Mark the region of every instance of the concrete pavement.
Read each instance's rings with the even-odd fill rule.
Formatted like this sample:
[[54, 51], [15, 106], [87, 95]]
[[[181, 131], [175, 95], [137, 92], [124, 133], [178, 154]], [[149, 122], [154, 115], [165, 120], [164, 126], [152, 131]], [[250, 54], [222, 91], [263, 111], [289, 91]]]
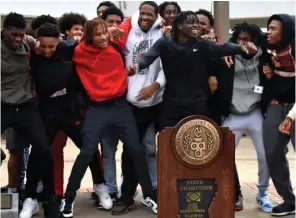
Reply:
[[[244, 137], [241, 141], [236, 153], [236, 160], [244, 197], [244, 210], [236, 213], [235, 218], [266, 218], [272, 216], [261, 211], [255, 202], [255, 198], [257, 189], [256, 186], [258, 166], [255, 151], [251, 141], [248, 137]], [[92, 191], [92, 181], [90, 172], [88, 169], [81, 184], [81, 188], [75, 204], [75, 217], [78, 218], [111, 217], [110, 212], [97, 210], [94, 206], [94, 202], [89, 199], [91, 193], [86, 193]], [[78, 150], [69, 139], [67, 145], [64, 150], [65, 158], [64, 173], [65, 185], [66, 185], [75, 159], [78, 152]], [[136, 201], [137, 207], [129, 213], [123, 216], [127, 218], [136, 218], [140, 217], [145, 218], [156, 217], [149, 208], [145, 208], [140, 204], [141, 196], [137, 196]], [[295, 153], [290, 143], [289, 148], [289, 152], [287, 156], [290, 163], [290, 165], [293, 187], [296, 185], [295, 172], [296, 174], [295, 165]], [[5, 160], [1, 169], [1, 186], [6, 185], [7, 183], [7, 160]], [[120, 160], [122, 149], [121, 143], [116, 154], [118, 184], [119, 182], [121, 173], [120, 164]], [[269, 193], [272, 200], [276, 203], [281, 202], [281, 198], [277, 194], [272, 184], [269, 189]], [[41, 211], [36, 218], [39, 218], [43, 217]], [[291, 215], [287, 217], [289, 218], [295, 217]]]

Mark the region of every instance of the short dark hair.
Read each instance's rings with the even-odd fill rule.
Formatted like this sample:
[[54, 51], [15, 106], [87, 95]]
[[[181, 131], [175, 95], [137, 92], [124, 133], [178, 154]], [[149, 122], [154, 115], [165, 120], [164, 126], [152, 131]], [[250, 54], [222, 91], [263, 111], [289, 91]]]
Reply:
[[159, 6], [159, 13], [162, 18], [164, 15], [165, 8], [169, 5], [171, 5], [175, 6], [177, 10], [177, 14], [181, 12], [181, 9], [177, 2], [169, 1], [168, 1], [161, 3]]
[[104, 20], [106, 20], [109, 15], [117, 15], [121, 17], [121, 21], [125, 20], [124, 19], [124, 16], [122, 11], [119, 8], [115, 7], [111, 7], [107, 9], [103, 12], [101, 19], [102, 18]]
[[139, 11], [143, 5], [149, 5], [153, 7], [154, 9], [155, 14], [157, 15], [159, 12], [159, 7], [157, 3], [153, 1], [145, 1], [141, 3], [139, 7]]
[[4, 28], [11, 27], [13, 27], [21, 29], [25, 29], [26, 27], [26, 21], [23, 15], [22, 14], [14, 13], [16, 12], [12, 12], [10, 13], [4, 18], [3, 25]]
[[247, 32], [251, 37], [253, 41], [256, 46], [260, 46], [261, 45], [261, 41], [263, 33], [259, 27], [257, 25], [253, 24], [248, 24], [247, 22], [243, 22], [243, 23], [236, 24], [234, 28], [233, 26], [232, 32], [233, 30], [232, 36], [230, 40], [231, 42], [236, 43], [237, 43], [238, 35], [242, 32]]
[[87, 19], [84, 15], [76, 13], [72, 13], [72, 12], [70, 13], [64, 13], [60, 18], [58, 21], [58, 23], [61, 33], [66, 34], [66, 31], [71, 29], [74, 25], [80, 25], [84, 26], [85, 23]]
[[104, 1], [102, 2], [98, 5], [97, 10], [101, 7], [103, 6], [110, 7], [115, 7], [117, 6], [113, 3], [109, 1]]
[[58, 26], [54, 24], [50, 23], [44, 23], [46, 24], [42, 24], [38, 29], [38, 37], [50, 37], [59, 38], [60, 34], [60, 32]]
[[46, 23], [49, 23], [57, 25], [57, 19], [49, 15], [41, 15], [39, 16], [34, 19], [33, 20], [31, 24], [31, 29], [34, 30], [38, 29], [40, 26]]
[[178, 36], [180, 31], [179, 30], [178, 26], [179, 24], [183, 24], [185, 20], [186, 20], [188, 16], [193, 15], [195, 16], [195, 13], [192, 11], [182, 11], [182, 12], [176, 15], [172, 23], [172, 35], [175, 40], [176, 40]]
[[214, 25], [214, 18], [211, 12], [208, 11], [203, 9], [200, 9], [194, 13], [197, 15], [200, 15], [198, 14], [206, 16], [209, 20], [211, 27], [215, 26]]
[[88, 21], [86, 21], [84, 31], [84, 35], [83, 39], [85, 44], [90, 44], [94, 43], [92, 41], [93, 35], [95, 28], [99, 25], [103, 25], [106, 30], [108, 30], [107, 24], [106, 23], [102, 18], [98, 17]]

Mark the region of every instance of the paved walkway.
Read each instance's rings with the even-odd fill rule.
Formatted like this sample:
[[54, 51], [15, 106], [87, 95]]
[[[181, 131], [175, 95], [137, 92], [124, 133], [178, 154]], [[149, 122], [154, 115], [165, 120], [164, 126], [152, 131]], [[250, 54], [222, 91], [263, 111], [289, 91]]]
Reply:
[[[256, 154], [251, 141], [248, 137], [242, 139], [236, 153], [236, 160], [244, 197], [244, 210], [235, 214], [235, 218], [264, 218], [271, 217], [270, 215], [263, 212], [259, 209], [255, 202], [257, 174], [258, 167], [257, 165]], [[81, 188], [75, 203], [75, 217], [80, 218], [111, 217], [110, 212], [97, 210], [93, 201], [89, 199], [91, 193], [86, 193], [92, 191], [92, 181], [90, 171], [88, 170], [81, 184]], [[64, 173], [65, 181], [67, 181], [71, 171], [75, 158], [78, 153], [78, 150], [69, 139], [68, 143], [64, 151], [65, 155], [65, 160]], [[137, 217], [145, 218], [156, 217], [150, 209], [142, 207], [140, 204], [141, 196], [137, 196], [136, 201], [137, 207], [129, 213], [123, 216], [127, 218], [139, 218]], [[290, 163], [291, 175], [293, 175], [292, 182], [295, 188], [296, 184], [295, 174], [296, 176], [295, 163], [295, 154], [290, 144], [289, 147], [288, 159]], [[1, 186], [6, 185], [7, 183], [7, 159], [1, 168]], [[121, 173], [120, 168], [120, 160], [122, 149], [122, 145], [120, 144], [116, 157], [117, 165], [117, 177], [119, 182]], [[272, 200], [276, 203], [281, 202], [281, 198], [277, 194], [272, 184], [269, 189], [269, 193]], [[43, 217], [41, 211], [36, 218], [40, 218]], [[288, 216], [288, 218], [291, 218], [295, 216]]]

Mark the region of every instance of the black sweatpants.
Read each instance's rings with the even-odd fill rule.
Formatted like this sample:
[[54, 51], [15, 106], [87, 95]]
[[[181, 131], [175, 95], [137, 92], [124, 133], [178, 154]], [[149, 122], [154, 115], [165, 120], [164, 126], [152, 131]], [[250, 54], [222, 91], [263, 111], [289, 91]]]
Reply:
[[207, 103], [201, 104], [197, 104], [179, 105], [172, 103], [163, 103], [163, 108], [162, 113], [160, 119], [160, 131], [161, 131], [167, 127], [175, 127], [180, 121], [189, 116], [198, 115], [206, 116], [209, 117], [210, 115], [210, 111], [207, 105]]
[[[46, 126], [46, 131], [48, 139], [49, 144], [52, 144], [57, 134], [60, 130], [64, 132], [74, 143], [80, 150], [82, 146], [82, 133], [81, 135], [82, 127], [82, 123], [83, 121], [82, 116], [79, 110], [72, 111], [68, 111], [60, 112], [41, 111], [41, 115]], [[28, 172], [34, 172], [34, 176], [32, 176], [30, 180], [27, 180], [26, 189], [30, 193], [31, 197], [35, 197], [34, 194], [37, 187], [41, 172], [37, 173], [36, 163], [34, 164], [35, 159], [38, 155], [33, 148], [31, 152], [31, 156], [29, 160], [28, 167]], [[99, 159], [97, 155], [98, 154], [94, 154], [92, 159], [89, 165], [95, 184], [100, 184], [105, 182], [104, 176], [102, 172]]]
[[[37, 108], [36, 103], [24, 103], [26, 104], [14, 105], [9, 105], [1, 104], [1, 132], [3, 133], [7, 128], [12, 127], [24, 137], [25, 137], [37, 154], [35, 158], [35, 169], [40, 173], [41, 179], [43, 183], [45, 195], [50, 198], [55, 195], [54, 182], [54, 168], [52, 156], [49, 144], [47, 138], [46, 133], [45, 126], [39, 113]], [[35, 173], [33, 170], [27, 172], [27, 180], [34, 179]], [[36, 193], [36, 187], [34, 191]]]
[[288, 113], [292, 108], [293, 104], [286, 105], [278, 104], [271, 104], [268, 108], [266, 117], [263, 123], [263, 138], [265, 149], [266, 158], [269, 170], [270, 176], [276, 189], [278, 193], [283, 199], [285, 203], [295, 205], [295, 196], [291, 184], [289, 166], [286, 156], [288, 150], [287, 146], [291, 138], [291, 140], [295, 151], [295, 124], [293, 121], [290, 132], [292, 134], [289, 136], [284, 134], [279, 131], [279, 126], [286, 117]]
[[82, 132], [83, 145], [73, 167], [69, 180], [65, 196], [67, 198], [75, 198], [77, 190], [80, 188], [80, 183], [93, 156], [96, 153], [98, 145], [101, 140], [104, 130], [111, 127], [119, 136], [120, 140], [124, 143], [126, 150], [132, 158], [132, 164], [134, 167], [136, 172], [133, 176], [138, 178], [139, 182], [142, 187], [143, 193], [145, 197], [151, 196], [152, 192], [152, 186], [149, 173], [145, 150], [139, 140], [137, 128], [131, 109], [124, 94], [124, 96], [112, 99], [102, 102], [91, 102], [85, 116]]
[[[155, 127], [155, 132], [158, 132], [160, 128], [160, 117], [162, 109], [162, 104], [160, 103], [156, 105], [151, 107], [139, 108], [135, 106], [131, 106], [138, 130], [140, 142], [143, 138], [147, 130], [151, 123], [153, 123]], [[138, 177], [133, 176], [135, 175], [135, 168], [133, 167], [133, 163], [132, 158], [128, 152], [124, 149], [123, 151], [122, 158], [122, 165], [123, 181], [121, 190], [123, 198], [132, 199], [133, 196], [136, 190], [137, 186], [139, 182], [137, 178]], [[147, 155], [146, 157], [146, 162], [147, 160]]]

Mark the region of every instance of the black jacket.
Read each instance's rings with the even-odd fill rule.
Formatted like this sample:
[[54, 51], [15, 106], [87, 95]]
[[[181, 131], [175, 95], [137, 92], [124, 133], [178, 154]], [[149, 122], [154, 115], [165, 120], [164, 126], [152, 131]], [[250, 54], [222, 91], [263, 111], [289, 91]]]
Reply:
[[[232, 56], [233, 64], [230, 68], [223, 62], [225, 61], [220, 61], [219, 66], [219, 72], [217, 76], [218, 82], [218, 87], [215, 94], [216, 96], [215, 100], [217, 101], [216, 104], [220, 109], [221, 113], [224, 117], [228, 117], [230, 113], [231, 106], [233, 93], [234, 77], [235, 69], [235, 58], [236, 57]], [[265, 48], [263, 48], [262, 47], [263, 53], [259, 58], [259, 71], [260, 85], [264, 87], [262, 96], [261, 101], [261, 108], [263, 116], [265, 116], [267, 105], [268, 104], [267, 97], [268, 89], [266, 85], [267, 80], [263, 72], [263, 66], [267, 63], [268, 59], [268, 55], [264, 52]]]
[[175, 40], [172, 36], [161, 37], [144, 56], [144, 57], [140, 59], [138, 63], [140, 69], [144, 69], [154, 62], [156, 58], [161, 57], [163, 68], [166, 79], [166, 84], [162, 102], [181, 106], [202, 105], [206, 105], [210, 94], [208, 82], [209, 63], [212, 56], [220, 57], [228, 55], [241, 54], [242, 52], [240, 46], [235, 44], [225, 43], [220, 44], [213, 41], [198, 39], [189, 44], [181, 44]]
[[73, 61], [72, 63], [72, 58], [77, 41], [61, 41], [56, 49], [56, 50], [52, 57], [48, 58], [41, 55], [36, 55], [36, 53], [32, 51], [31, 62], [31, 69], [33, 80], [35, 84], [36, 92], [39, 98], [39, 105], [40, 109], [53, 112], [59, 112], [63, 111], [65, 112], [73, 110], [75, 106], [77, 98], [77, 94], [81, 89], [81, 85], [75, 71], [75, 67]]
[[[268, 21], [268, 25], [274, 18], [281, 20], [283, 25], [283, 35], [281, 44], [278, 46], [271, 45], [266, 42], [266, 46], [269, 51], [273, 51], [276, 55], [276, 57], [272, 57], [275, 55], [270, 55], [272, 65], [271, 65], [274, 69], [274, 73], [272, 79], [268, 81], [269, 93], [269, 100], [275, 99], [281, 102], [288, 103], [294, 103], [295, 101], [295, 19], [290, 16], [286, 14], [280, 14], [276, 15], [272, 15]], [[276, 72], [283, 72], [281, 75]], [[294, 76], [285, 76], [290, 74]], [[266, 41], [266, 35], [264, 40]]]

